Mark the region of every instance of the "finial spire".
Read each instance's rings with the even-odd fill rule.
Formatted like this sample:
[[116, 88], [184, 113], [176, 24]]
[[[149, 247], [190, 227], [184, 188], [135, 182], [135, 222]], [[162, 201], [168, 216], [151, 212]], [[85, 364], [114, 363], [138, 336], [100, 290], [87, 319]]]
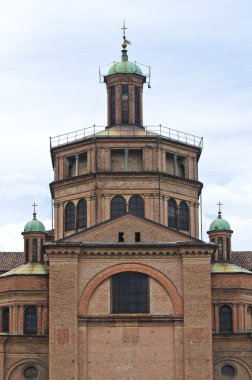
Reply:
[[122, 52], [122, 61], [128, 61], [128, 57], [126, 48], [128, 47], [126, 46], [131, 44], [131, 42], [130, 41], [126, 39], [126, 33], [125, 35], [127, 27], [125, 25], [125, 21], [124, 19], [123, 27], [121, 29], [123, 32], [123, 38], [122, 49], [123, 47]]
[[37, 204], [35, 202], [31, 205], [33, 208], [33, 218], [35, 221], [36, 217], [36, 210]]
[[221, 215], [222, 211], [221, 210], [221, 206], [223, 205], [220, 200], [219, 203], [216, 204], [219, 206], [218, 217], [221, 218]]

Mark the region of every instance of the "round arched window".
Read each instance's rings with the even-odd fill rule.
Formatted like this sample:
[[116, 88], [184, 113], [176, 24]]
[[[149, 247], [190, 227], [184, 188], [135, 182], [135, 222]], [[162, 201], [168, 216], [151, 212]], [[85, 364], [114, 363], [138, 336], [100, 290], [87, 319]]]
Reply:
[[236, 370], [235, 369], [232, 365], [227, 364], [225, 365], [221, 368], [221, 373], [223, 377], [227, 379], [231, 379], [234, 378], [235, 374], [236, 374]]
[[36, 367], [32, 366], [29, 366], [24, 369], [24, 378], [27, 379], [37, 379], [38, 377], [38, 371]]

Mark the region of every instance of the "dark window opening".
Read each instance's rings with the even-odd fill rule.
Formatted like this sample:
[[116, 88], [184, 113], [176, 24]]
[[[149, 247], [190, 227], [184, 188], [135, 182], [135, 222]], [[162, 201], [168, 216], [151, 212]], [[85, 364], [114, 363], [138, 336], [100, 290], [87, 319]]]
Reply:
[[223, 259], [223, 238], [219, 237], [218, 240], [218, 260], [222, 261]]
[[129, 121], [129, 93], [128, 95], [129, 90], [128, 85], [122, 85], [121, 90], [121, 114], [122, 124], [127, 124]]
[[37, 307], [35, 306], [25, 306], [24, 311], [24, 334], [36, 334], [37, 332]]
[[142, 197], [135, 195], [137, 196], [132, 196], [129, 201], [129, 212], [134, 215], [141, 217], [144, 217], [144, 202], [142, 198]]
[[113, 218], [121, 216], [125, 214], [126, 212], [126, 204], [125, 200], [122, 196], [118, 195], [114, 197], [113, 198], [111, 202], [111, 218]]
[[44, 262], [44, 246], [43, 239], [40, 239], [40, 251], [41, 255], [40, 260], [42, 262]]
[[124, 242], [124, 232], [119, 232], [118, 237], [118, 241], [120, 242]]
[[32, 261], [35, 262], [37, 261], [37, 239], [33, 239], [33, 242], [32, 249], [33, 247], [32, 252]]
[[24, 378], [27, 379], [37, 379], [38, 377], [38, 370], [33, 366], [29, 366], [24, 369]]
[[5, 308], [3, 308], [2, 313], [2, 332], [5, 333], [9, 333], [9, 308], [7, 307]]
[[173, 199], [169, 199], [168, 202], [168, 226], [173, 228], [177, 228], [178, 224], [177, 223], [177, 205], [175, 200]]
[[182, 201], [179, 206], [179, 229], [184, 230], [189, 230], [189, 210], [188, 206], [186, 202]]
[[229, 365], [224, 365], [221, 369], [221, 374], [225, 377], [230, 379], [234, 377], [236, 373], [235, 368], [233, 366]]
[[86, 200], [83, 199], [79, 201], [77, 207], [77, 228], [83, 228], [87, 227], [87, 204]]
[[111, 86], [110, 89], [110, 123], [111, 125], [115, 125], [115, 86]]
[[140, 123], [140, 88], [136, 86], [134, 88], [134, 100], [135, 116], [135, 125], [139, 125]]
[[133, 272], [126, 272], [117, 274], [112, 277], [112, 313], [149, 313], [149, 285], [148, 276], [144, 274]]
[[231, 333], [232, 331], [232, 310], [230, 306], [226, 305], [222, 306], [221, 305], [219, 312], [219, 321], [220, 325], [219, 327], [220, 333]]
[[25, 244], [25, 261], [26, 263], [29, 262], [29, 239], [26, 239]]
[[140, 242], [141, 240], [141, 236], [140, 232], [135, 232], [135, 242]]
[[73, 202], [68, 202], [65, 208], [65, 229], [66, 231], [70, 230], [75, 229], [75, 206]]
[[231, 257], [231, 251], [230, 238], [226, 238], [226, 257], [227, 261], [230, 261]]

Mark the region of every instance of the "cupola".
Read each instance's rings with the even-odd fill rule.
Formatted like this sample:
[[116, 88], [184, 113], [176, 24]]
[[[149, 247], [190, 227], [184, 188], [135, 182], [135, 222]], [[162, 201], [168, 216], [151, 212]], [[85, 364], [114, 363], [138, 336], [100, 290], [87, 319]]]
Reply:
[[107, 87], [108, 111], [108, 128], [125, 126], [132, 127], [143, 127], [143, 116], [142, 97], [143, 85], [146, 81], [147, 76], [143, 74], [141, 69], [136, 62], [130, 62], [128, 59], [127, 46], [131, 44], [126, 38], [125, 31], [126, 31], [125, 23], [123, 27], [123, 37], [121, 61], [115, 62], [110, 66], [108, 73], [103, 77]]
[[219, 261], [221, 262], [230, 261], [231, 257], [231, 237], [233, 232], [228, 221], [222, 218], [221, 203], [218, 203], [219, 208], [218, 215], [216, 219], [211, 222], [208, 233], [210, 241], [217, 244], [217, 249], [213, 258], [213, 261]]
[[34, 209], [33, 215], [33, 219], [25, 224], [22, 234], [24, 237], [24, 243], [25, 263], [29, 263], [44, 262], [44, 248], [43, 248], [45, 240], [45, 226], [41, 221], [37, 220], [36, 216], [35, 207], [38, 206], [34, 203], [33, 205]]

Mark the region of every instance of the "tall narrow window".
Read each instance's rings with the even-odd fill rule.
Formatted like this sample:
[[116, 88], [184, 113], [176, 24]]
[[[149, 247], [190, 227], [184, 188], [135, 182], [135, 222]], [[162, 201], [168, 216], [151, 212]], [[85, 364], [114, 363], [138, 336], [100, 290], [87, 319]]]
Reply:
[[44, 244], [43, 239], [40, 239], [40, 253], [41, 257], [40, 255], [40, 261], [43, 262], [44, 262]]
[[24, 311], [24, 333], [27, 334], [36, 334], [37, 332], [37, 307], [33, 305], [32, 306], [28, 305], [30, 306], [25, 306]]
[[140, 125], [140, 88], [137, 86], [135, 86], [134, 89], [134, 100], [135, 116], [135, 125]]
[[177, 205], [175, 200], [173, 199], [169, 199], [168, 202], [168, 226], [173, 228], [177, 228], [178, 225], [177, 220]]
[[142, 198], [142, 197], [135, 195], [137, 196], [132, 196], [129, 201], [129, 212], [134, 215], [141, 217], [144, 217], [144, 202]]
[[115, 86], [111, 86], [110, 89], [110, 121], [111, 125], [115, 125]]
[[111, 202], [111, 218], [113, 218], [121, 216], [125, 214], [126, 212], [126, 204], [125, 200], [122, 196], [118, 195], [114, 197], [113, 198]]
[[187, 204], [185, 201], [181, 201], [179, 207], [179, 229], [184, 230], [189, 230], [189, 209]]
[[122, 124], [127, 124], [129, 121], [129, 96], [128, 91], [129, 93], [129, 89], [128, 85], [122, 85], [121, 88], [121, 114]]
[[219, 329], [221, 333], [228, 333], [232, 332], [232, 310], [230, 306], [226, 305], [222, 306], [221, 305], [219, 312], [219, 322], [220, 324]]
[[140, 273], [132, 272], [126, 272], [117, 274], [112, 277], [112, 313], [149, 313], [149, 289], [148, 276], [144, 274]]
[[26, 239], [25, 242], [25, 261], [26, 263], [29, 262], [29, 239]]
[[77, 205], [77, 228], [83, 228], [87, 227], [87, 203], [85, 199], [83, 199], [79, 201]]
[[223, 260], [223, 239], [224, 238], [220, 237], [218, 239], [218, 260], [221, 260], [219, 261]]
[[230, 238], [226, 238], [226, 257], [227, 261], [230, 261], [231, 250], [230, 243]]
[[66, 231], [70, 230], [75, 229], [75, 206], [73, 202], [68, 202], [65, 208], [65, 229]]
[[37, 239], [33, 239], [32, 244], [32, 260], [33, 262], [37, 262]]
[[2, 314], [2, 332], [5, 333], [9, 333], [9, 307], [5, 307], [4, 309], [3, 307]]

